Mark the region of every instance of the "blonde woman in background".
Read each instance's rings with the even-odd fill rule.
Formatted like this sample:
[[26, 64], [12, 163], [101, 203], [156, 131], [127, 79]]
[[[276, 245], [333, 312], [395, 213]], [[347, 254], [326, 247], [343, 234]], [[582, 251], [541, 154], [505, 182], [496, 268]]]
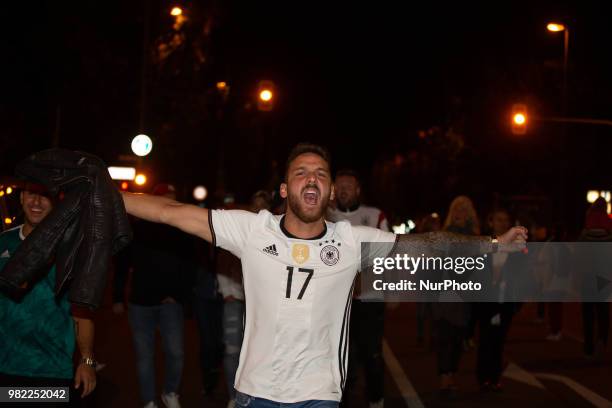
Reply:
[[480, 223], [474, 206], [472, 201], [469, 197], [461, 195], [455, 198], [450, 204], [449, 211], [444, 223], [443, 230], [468, 235], [480, 235]]
[[[438, 373], [440, 377], [440, 396], [447, 399], [455, 399], [458, 388], [455, 382], [455, 378], [464, 345], [464, 340], [469, 332], [470, 310], [469, 304], [463, 303], [449, 303], [439, 302], [432, 305], [435, 331], [435, 345], [437, 356]], [[466, 235], [480, 235], [480, 225], [475, 208], [471, 199], [466, 196], [458, 196], [451, 202], [447, 216], [443, 226], [443, 230]]]

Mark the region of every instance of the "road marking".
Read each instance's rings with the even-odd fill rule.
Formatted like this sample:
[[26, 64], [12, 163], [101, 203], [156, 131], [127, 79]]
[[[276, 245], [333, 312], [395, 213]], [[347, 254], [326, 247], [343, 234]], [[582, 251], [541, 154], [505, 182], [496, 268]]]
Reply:
[[383, 358], [404, 400], [409, 408], [425, 408], [417, 393], [390, 347], [385, 339], [383, 339]]
[[535, 376], [514, 363], [510, 362], [506, 368], [502, 375], [515, 381], [527, 384], [540, 389], [545, 389], [545, 387]]
[[545, 373], [536, 373], [534, 374], [537, 378], [560, 382], [564, 384], [571, 389], [580, 396], [588, 401], [592, 404], [597, 407], [612, 407], [612, 402], [601, 396], [593, 391], [573, 380], [565, 376], [553, 374]]
[[504, 377], [533, 386], [540, 389], [547, 389], [538, 379], [554, 381], [562, 383], [593, 405], [596, 407], [612, 407], [612, 402], [577, 382], [565, 376], [547, 373], [531, 373], [525, 370], [516, 364], [511, 362], [507, 367], [503, 374]]

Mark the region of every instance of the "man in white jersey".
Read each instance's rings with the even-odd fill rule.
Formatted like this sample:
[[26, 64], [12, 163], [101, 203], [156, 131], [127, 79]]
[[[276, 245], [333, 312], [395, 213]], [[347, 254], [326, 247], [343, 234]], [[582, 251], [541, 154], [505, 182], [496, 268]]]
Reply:
[[337, 171], [334, 183], [336, 198], [336, 207], [328, 210], [328, 220], [335, 222], [345, 220], [349, 221], [352, 225], [358, 225], [367, 226], [380, 229], [384, 231], [389, 231], [388, 222], [384, 213], [378, 208], [361, 204], [361, 184], [358, 176], [355, 171], [348, 169]]
[[[384, 408], [384, 363], [382, 353], [382, 343], [384, 328], [384, 319], [385, 303], [367, 300], [367, 293], [355, 293], [351, 308], [350, 327], [350, 346], [347, 388], [343, 400], [343, 406], [347, 407], [351, 405], [348, 399], [350, 389], [355, 383], [359, 365], [363, 365], [365, 376], [366, 394], [370, 408]], [[361, 184], [355, 171], [348, 169], [337, 171], [334, 181], [336, 197], [336, 208], [328, 210], [328, 220], [335, 222], [344, 220], [349, 221], [351, 225], [361, 225], [388, 231], [389, 229], [386, 217], [380, 209], [361, 204]], [[359, 292], [360, 284], [357, 280], [355, 291]]]
[[[122, 193], [128, 213], [147, 220], [172, 225], [230, 251], [242, 260], [246, 306], [245, 331], [235, 383], [237, 406], [255, 408], [276, 406], [322, 408], [338, 406], [346, 378], [346, 365], [348, 354], [348, 322], [354, 278], [360, 266], [360, 247], [362, 242], [394, 242], [395, 234], [367, 227], [352, 226], [347, 222], [332, 223], [324, 221], [328, 202], [334, 194], [328, 152], [319, 146], [302, 143], [293, 149], [288, 158], [285, 180], [280, 187], [281, 196], [287, 199], [286, 214], [275, 216], [264, 210], [256, 214], [238, 210], [209, 210], [157, 196]], [[522, 242], [526, 241], [526, 229], [516, 226], [498, 239], [500, 243]], [[496, 245], [489, 237], [467, 237], [472, 240], [478, 239], [492, 248]], [[440, 239], [464, 240], [452, 234], [440, 233]], [[419, 240], [414, 234], [410, 239]]]

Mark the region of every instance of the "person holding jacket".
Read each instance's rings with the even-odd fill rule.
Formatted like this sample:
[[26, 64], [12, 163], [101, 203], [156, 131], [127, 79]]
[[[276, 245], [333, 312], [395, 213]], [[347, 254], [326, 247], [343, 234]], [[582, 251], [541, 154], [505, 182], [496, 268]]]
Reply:
[[[0, 293], [0, 387], [69, 387], [70, 393], [65, 397], [71, 402], [45, 403], [45, 406], [78, 406], [80, 398], [89, 395], [96, 387], [96, 364], [93, 353], [94, 325], [86, 310], [69, 304], [66, 289], [56, 296], [54, 291], [56, 275], [55, 266], [46, 269], [45, 273], [32, 285], [26, 285], [20, 299], [13, 299]], [[54, 206], [54, 199], [39, 186], [30, 185], [21, 193], [20, 197], [24, 218], [24, 224], [6, 231], [0, 235], [0, 269], [1, 271], [22, 243], [49, 214]], [[76, 371], [73, 366], [73, 357], [76, 342], [81, 355]]]
[[98, 308], [103, 298], [111, 257], [130, 242], [132, 234], [127, 216], [120, 194], [111, 177], [104, 162], [96, 156], [81, 152], [62, 149], [50, 149], [32, 154], [17, 165], [16, 175], [27, 182], [42, 185], [52, 196], [57, 197], [53, 210], [48, 214], [15, 251], [0, 274], [0, 290], [18, 297], [25, 287], [36, 281], [39, 271], [52, 263], [56, 266], [55, 281], [53, 288], [56, 295], [69, 285], [68, 301], [90, 309]]

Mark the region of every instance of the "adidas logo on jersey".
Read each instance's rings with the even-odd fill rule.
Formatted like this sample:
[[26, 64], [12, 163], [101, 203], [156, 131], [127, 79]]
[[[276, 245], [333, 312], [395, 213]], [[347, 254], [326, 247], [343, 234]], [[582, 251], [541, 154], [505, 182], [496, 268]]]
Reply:
[[8, 250], [5, 250], [0, 256], [0, 258], [9, 258], [10, 256], [10, 254]]
[[263, 249], [264, 252], [272, 255], [277, 256], [279, 255], [277, 251], [276, 246], [275, 244], [272, 245], [267, 247]]

